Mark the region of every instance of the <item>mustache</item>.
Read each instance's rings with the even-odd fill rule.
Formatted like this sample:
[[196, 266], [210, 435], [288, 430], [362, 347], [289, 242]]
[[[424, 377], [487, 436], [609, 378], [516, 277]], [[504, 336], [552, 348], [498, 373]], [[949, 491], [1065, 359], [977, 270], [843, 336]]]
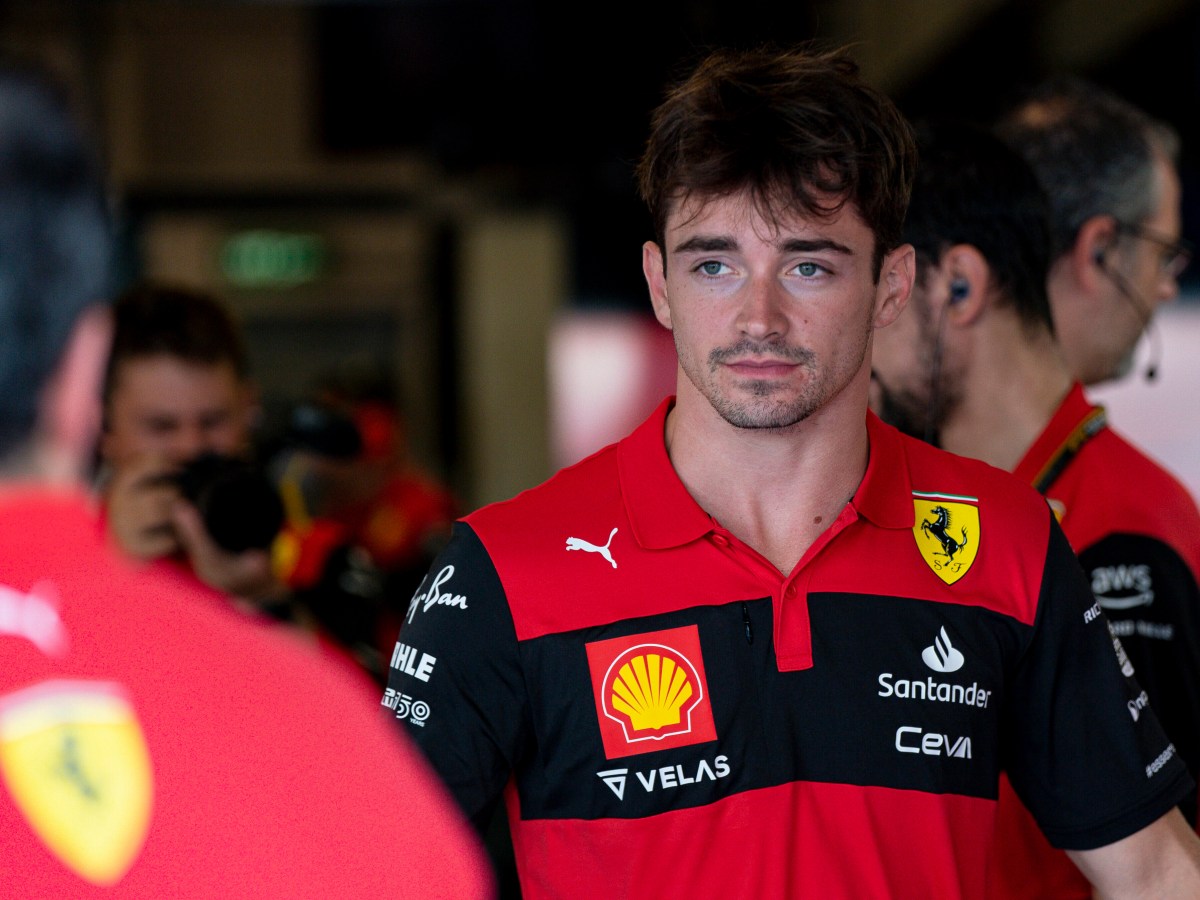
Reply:
[[708, 361], [711, 367], [716, 367], [732, 360], [746, 357], [763, 358], [801, 364], [809, 364], [815, 360], [814, 352], [805, 347], [791, 346], [771, 341], [758, 341], [748, 338], [744, 338], [731, 346], [713, 349], [709, 354]]

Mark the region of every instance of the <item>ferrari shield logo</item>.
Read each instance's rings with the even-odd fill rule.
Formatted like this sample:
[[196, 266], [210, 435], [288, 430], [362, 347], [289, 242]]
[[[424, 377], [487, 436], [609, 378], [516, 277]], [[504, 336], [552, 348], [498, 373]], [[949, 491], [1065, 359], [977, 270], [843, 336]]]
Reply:
[[138, 856], [149, 826], [153, 792], [150, 760], [142, 730], [131, 705], [118, 684], [52, 680], [0, 699], [0, 773], [16, 805], [47, 848], [81, 878], [103, 887], [118, 882]]
[[919, 552], [931, 569], [947, 584], [953, 584], [968, 572], [976, 557], [980, 544], [980, 522], [977, 498], [952, 495], [914, 492], [915, 521], [913, 531]]

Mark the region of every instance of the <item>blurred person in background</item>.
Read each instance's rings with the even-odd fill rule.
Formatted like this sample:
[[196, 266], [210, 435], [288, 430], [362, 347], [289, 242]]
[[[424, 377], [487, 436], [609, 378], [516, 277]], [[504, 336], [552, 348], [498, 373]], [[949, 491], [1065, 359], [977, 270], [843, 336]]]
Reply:
[[[885, 420], [950, 451], [983, 460], [1011, 472], [1045, 494], [1091, 579], [1092, 588], [1144, 690], [1129, 706], [1131, 718], [1139, 717], [1148, 697], [1168, 736], [1194, 775], [1200, 761], [1200, 514], [1180, 483], [1108, 427], [1103, 408], [1089, 404], [1057, 344], [1046, 287], [1050, 250], [1047, 203], [1033, 172], [1016, 153], [993, 136], [962, 123], [942, 123], [922, 131], [916, 180], [903, 235], [917, 253], [917, 279], [909, 305], [893, 324], [877, 333], [873, 354], [873, 406]], [[989, 880], [994, 897], [1041, 898], [1091, 897], [1091, 886], [1062, 851], [1052, 849], [1006, 779], [1002, 782], [996, 848]], [[1179, 804], [1188, 822], [1196, 822], [1196, 794], [1194, 789]]]
[[[1181, 184], [1176, 168], [1180, 140], [1174, 130], [1123, 100], [1084, 81], [1067, 77], [1044, 84], [999, 122], [998, 132], [1032, 167], [1050, 202], [1051, 259], [1049, 293], [1057, 340], [1072, 376], [1086, 386], [1121, 377], [1131, 371], [1137, 340], [1151, 324], [1155, 310], [1178, 294], [1178, 279], [1191, 257], [1191, 247], [1181, 239]], [[1151, 333], [1154, 354], [1145, 375], [1153, 380], [1159, 362], [1157, 337]]]
[[0, 895], [7, 897], [272, 897], [397, 896], [484, 897], [491, 885], [475, 842], [418, 756], [382, 722], [355, 682], [282, 634], [255, 626], [223, 606], [199, 602], [196, 589], [160, 570], [133, 567], [107, 543], [80, 481], [90, 461], [99, 419], [99, 392], [110, 336], [108, 311], [96, 305], [106, 293], [111, 234], [99, 166], [60, 95], [42, 76], [0, 63], [0, 507]]
[[352, 650], [361, 663], [382, 682], [404, 612], [427, 567], [448, 540], [457, 505], [450, 492], [416, 464], [408, 451], [405, 423], [387, 372], [380, 366], [346, 363], [321, 378], [312, 400], [293, 408], [283, 449], [274, 462], [288, 518], [276, 548], [280, 573], [298, 599], [328, 632]]
[[[138, 561], [177, 560], [209, 587], [262, 608], [284, 605], [288, 594], [274, 574], [268, 549], [273, 532], [253, 546], [231, 550], [215, 540], [192, 498], [187, 497], [178, 476], [198, 459], [246, 459], [258, 407], [256, 389], [250, 380], [244, 339], [230, 314], [216, 299], [200, 292], [145, 282], [126, 291], [113, 305], [113, 340], [104, 382], [102, 431], [100, 443], [105, 520], [109, 536], [120, 549]], [[245, 517], [257, 512], [250, 505], [259, 495], [244, 491]]]

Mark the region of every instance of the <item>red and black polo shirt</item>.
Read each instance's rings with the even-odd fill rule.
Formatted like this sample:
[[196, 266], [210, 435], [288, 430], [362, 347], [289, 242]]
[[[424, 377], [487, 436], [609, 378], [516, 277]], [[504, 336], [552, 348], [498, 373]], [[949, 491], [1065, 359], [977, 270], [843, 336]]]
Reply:
[[1038, 494], [998, 470], [926, 447], [869, 417], [870, 463], [855, 496], [790, 574], [781, 573], [696, 505], [672, 469], [662, 438], [669, 401], [629, 437], [514, 498], [467, 516], [413, 599], [395, 651], [386, 704], [405, 722], [466, 810], [479, 820], [506, 787], [518, 868], [525, 896], [982, 896], [1000, 769], [1007, 769], [1048, 834], [1062, 847], [1106, 845], [1154, 821], [1189, 788], [1189, 776], [1150, 715], [1133, 722], [1126, 706], [1141, 690], [1122, 674], [1113, 639], [1049, 510]]

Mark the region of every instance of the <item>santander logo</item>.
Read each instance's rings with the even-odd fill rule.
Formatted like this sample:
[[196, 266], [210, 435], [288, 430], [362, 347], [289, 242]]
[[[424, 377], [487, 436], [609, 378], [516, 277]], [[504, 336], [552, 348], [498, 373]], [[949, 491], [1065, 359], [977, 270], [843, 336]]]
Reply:
[[965, 657], [958, 649], [954, 647], [946, 630], [943, 625], [934, 641], [933, 645], [925, 648], [922, 653], [922, 659], [929, 668], [941, 673], [950, 673], [960, 670], [965, 662]]

